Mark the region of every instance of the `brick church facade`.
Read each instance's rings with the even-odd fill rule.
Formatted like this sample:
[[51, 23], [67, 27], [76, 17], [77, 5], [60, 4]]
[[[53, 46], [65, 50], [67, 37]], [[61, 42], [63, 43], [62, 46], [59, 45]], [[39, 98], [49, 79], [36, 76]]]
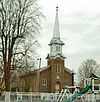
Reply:
[[59, 26], [58, 11], [58, 7], [56, 7], [56, 13], [54, 29], [53, 36], [51, 40], [49, 45], [50, 47], [50, 52], [47, 56], [46, 58], [47, 60], [47, 66], [39, 69], [37, 69], [27, 74], [20, 77], [19, 79], [20, 83], [19, 88], [18, 86], [19, 91], [24, 91], [41, 92], [54, 92], [59, 93], [61, 90], [65, 85], [72, 86], [74, 85], [74, 72], [69, 69], [65, 67], [65, 58], [62, 52], [62, 48], [64, 44], [62, 40], [61, 42], [60, 35]]

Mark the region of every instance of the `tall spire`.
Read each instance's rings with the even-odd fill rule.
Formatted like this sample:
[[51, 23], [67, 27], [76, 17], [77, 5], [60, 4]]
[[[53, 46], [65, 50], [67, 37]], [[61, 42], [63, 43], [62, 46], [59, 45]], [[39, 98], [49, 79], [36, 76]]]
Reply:
[[59, 24], [58, 11], [58, 5], [56, 8], [56, 14], [54, 27], [53, 38], [60, 38], [60, 37]]
[[62, 58], [64, 58], [62, 51], [62, 47], [64, 44], [62, 40], [61, 42], [60, 36], [59, 25], [58, 12], [58, 5], [56, 8], [56, 14], [54, 27], [53, 38], [51, 40], [49, 46], [50, 44], [50, 52], [49, 57], [50, 57], [54, 58], [58, 56]]

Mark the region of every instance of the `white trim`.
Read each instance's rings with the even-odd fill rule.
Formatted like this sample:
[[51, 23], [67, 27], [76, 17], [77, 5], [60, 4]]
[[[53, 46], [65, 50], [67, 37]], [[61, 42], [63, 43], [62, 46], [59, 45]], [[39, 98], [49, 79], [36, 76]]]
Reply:
[[64, 60], [65, 57], [64, 57], [60, 55], [56, 55], [54, 56], [50, 56], [51, 59], [54, 59], [59, 58], [63, 60]]

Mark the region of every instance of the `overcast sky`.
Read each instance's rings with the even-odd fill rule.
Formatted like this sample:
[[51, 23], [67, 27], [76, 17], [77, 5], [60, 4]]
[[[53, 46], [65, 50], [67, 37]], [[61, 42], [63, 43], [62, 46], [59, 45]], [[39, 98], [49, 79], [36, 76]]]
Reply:
[[42, 65], [40, 66], [46, 66], [46, 59], [45, 59], [47, 55], [50, 51], [50, 48], [48, 44], [49, 44], [51, 39], [52, 39], [53, 33], [54, 23], [56, 11], [56, 7], [58, 4], [59, 8], [59, 17], [60, 31], [60, 35], [62, 40], [65, 44], [63, 47], [63, 54], [67, 57], [65, 61], [65, 66], [69, 68], [70, 69], [74, 69], [74, 70], [76, 73], [79, 66], [81, 63], [82, 62], [87, 59], [93, 59], [99, 63], [100, 65], [100, 0], [57, 0], [40, 0], [39, 2], [43, 12], [46, 18], [47, 19], [42, 22], [42, 28], [41, 35], [39, 38], [40, 46], [38, 50], [37, 50], [39, 54], [42, 59]]

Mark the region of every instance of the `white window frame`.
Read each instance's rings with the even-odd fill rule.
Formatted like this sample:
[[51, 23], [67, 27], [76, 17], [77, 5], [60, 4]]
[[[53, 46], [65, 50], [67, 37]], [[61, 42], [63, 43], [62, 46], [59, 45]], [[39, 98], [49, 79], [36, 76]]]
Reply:
[[43, 79], [42, 82], [42, 91], [45, 91], [43, 92], [47, 91], [47, 79]]
[[58, 64], [54, 66], [56, 67], [56, 73], [61, 73], [61, 66], [62, 65]]

